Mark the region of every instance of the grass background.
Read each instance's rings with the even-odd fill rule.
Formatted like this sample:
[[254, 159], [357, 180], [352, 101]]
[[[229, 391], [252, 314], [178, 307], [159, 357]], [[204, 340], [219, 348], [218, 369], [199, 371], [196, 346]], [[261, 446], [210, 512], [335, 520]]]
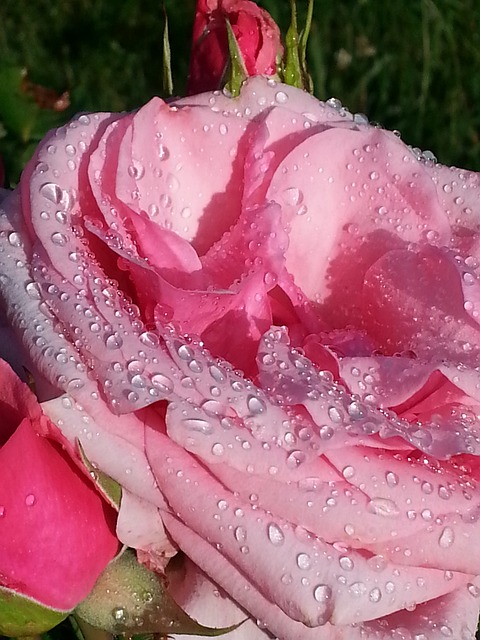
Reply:
[[[359, 111], [388, 128], [400, 130], [404, 140], [413, 145], [432, 150], [441, 162], [480, 170], [480, 1], [474, 0], [315, 0], [315, 12], [308, 57], [316, 95], [323, 100], [334, 95], [353, 111]], [[68, 88], [71, 96], [71, 107], [56, 118], [55, 123], [63, 121], [78, 111], [132, 109], [147, 101], [152, 95], [161, 93], [163, 14], [159, 0], [1, 0], [0, 5], [0, 67], [11, 64], [27, 68], [32, 81], [62, 92]], [[169, 20], [176, 94], [181, 94], [185, 85], [195, 0], [164, 0]], [[28, 139], [18, 140], [7, 127], [0, 142], [0, 149], [13, 179], [52, 120], [45, 117], [39, 121]], [[285, 31], [289, 18], [289, 0], [259, 0], [259, 4], [267, 8]], [[307, 0], [298, 0], [300, 20]], [[1, 122], [2, 95], [0, 90], [0, 118]]]

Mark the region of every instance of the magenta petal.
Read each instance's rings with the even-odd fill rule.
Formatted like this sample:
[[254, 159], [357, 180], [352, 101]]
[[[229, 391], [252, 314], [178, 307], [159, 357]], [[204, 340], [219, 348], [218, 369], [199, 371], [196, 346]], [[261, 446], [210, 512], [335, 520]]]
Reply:
[[[99, 575], [118, 549], [118, 541], [113, 533], [114, 514], [89, 482], [63, 454], [58, 447], [36, 433], [29, 420], [25, 419], [0, 451], [0, 539], [0, 569], [2, 585], [38, 600], [46, 605], [63, 610], [70, 610], [89, 593]], [[19, 458], [19, 451], [29, 463], [25, 466]]]

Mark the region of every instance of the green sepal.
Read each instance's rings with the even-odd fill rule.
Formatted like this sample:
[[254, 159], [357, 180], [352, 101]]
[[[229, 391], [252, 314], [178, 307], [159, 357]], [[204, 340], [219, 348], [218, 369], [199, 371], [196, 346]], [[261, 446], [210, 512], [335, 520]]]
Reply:
[[291, 10], [291, 21], [285, 39], [285, 51], [283, 73], [283, 81], [287, 84], [295, 87], [313, 92], [313, 84], [311, 78], [306, 69], [306, 49], [313, 16], [313, 0], [309, 0], [306, 22], [305, 26], [301, 33], [298, 32], [296, 2], [296, 0], [290, 0]]
[[230, 61], [227, 78], [226, 87], [233, 97], [239, 96], [242, 85], [248, 77], [248, 73], [245, 64], [238, 42], [232, 28], [229, 20], [225, 19], [227, 31], [228, 42]]
[[121, 485], [109, 476], [95, 467], [88, 459], [82, 446], [80, 440], [76, 440], [81, 460], [85, 466], [100, 492], [114, 509], [119, 510], [121, 501], [122, 493]]
[[0, 587], [0, 634], [9, 637], [13, 637], [30, 636], [46, 632], [62, 622], [68, 616], [70, 612], [49, 608], [33, 599], [24, 596], [4, 587]]
[[163, 45], [163, 70], [162, 74], [163, 88], [163, 93], [167, 96], [171, 96], [173, 93], [173, 81], [171, 65], [171, 52], [169, 36], [168, 22], [168, 18], [165, 6], [163, 6], [164, 20]]
[[98, 580], [90, 595], [74, 610], [76, 616], [90, 625], [116, 635], [123, 634], [130, 636], [137, 634], [182, 634], [214, 637], [224, 634], [236, 629], [239, 625], [223, 628], [210, 628], [200, 624], [188, 616], [174, 600], [168, 591], [166, 581], [139, 563], [131, 550], [127, 550], [109, 564]]
[[299, 39], [299, 54], [300, 62], [305, 88], [309, 93], [313, 94], [314, 89], [313, 86], [313, 81], [311, 75], [308, 73], [306, 57], [308, 40], [310, 34], [313, 16], [313, 12], [314, 0], [308, 0], [307, 13], [305, 25], [300, 34]]

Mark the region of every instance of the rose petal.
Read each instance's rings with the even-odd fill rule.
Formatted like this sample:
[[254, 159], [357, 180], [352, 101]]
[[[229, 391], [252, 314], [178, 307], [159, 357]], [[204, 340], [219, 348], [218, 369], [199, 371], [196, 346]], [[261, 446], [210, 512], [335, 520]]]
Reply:
[[[289, 523], [237, 498], [234, 493], [227, 491], [189, 456], [152, 432], [147, 431], [147, 447], [150, 461], [158, 482], [172, 509], [183, 522], [206, 539], [221, 546], [221, 552], [290, 617], [310, 627], [320, 626], [331, 620], [339, 625], [376, 618], [405, 607], [408, 602], [421, 602], [448, 592], [467, 581], [461, 574], [453, 574], [451, 581], [439, 580], [444, 571], [387, 565], [382, 572], [382, 579], [393, 583], [396, 589], [386, 598], [382, 598], [378, 574], [359, 553], [350, 553], [348, 566], [341, 561], [344, 553], [301, 528], [292, 527]], [[308, 563], [309, 587], [300, 580], [305, 577], [303, 559]]]
[[[112, 531], [114, 524], [114, 511], [108, 509], [91, 484], [61, 452], [56, 446], [37, 434], [31, 422], [25, 418], [0, 451], [1, 480], [0, 485], [0, 535], [2, 542], [0, 549], [0, 563], [3, 585], [57, 609], [70, 610], [88, 594], [107, 563], [116, 554], [118, 542]], [[20, 464], [19, 451], [30, 464]]]
[[290, 244], [286, 254], [286, 267], [308, 298], [322, 304], [322, 311], [328, 315], [331, 326], [342, 327], [349, 323], [354, 324], [361, 305], [363, 274], [386, 250], [404, 246], [408, 242], [420, 240], [430, 228], [435, 228], [442, 240], [448, 241], [449, 229], [447, 218], [437, 203], [434, 184], [425, 175], [424, 167], [394, 135], [372, 128], [356, 130], [333, 128], [311, 136], [296, 146], [279, 166], [266, 196], [282, 204], [286, 220], [290, 225]]

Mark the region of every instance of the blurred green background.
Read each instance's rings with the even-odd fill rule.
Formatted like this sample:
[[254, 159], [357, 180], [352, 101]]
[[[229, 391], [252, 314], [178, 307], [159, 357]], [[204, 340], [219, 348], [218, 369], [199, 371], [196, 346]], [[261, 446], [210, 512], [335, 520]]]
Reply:
[[[353, 111], [364, 113], [387, 128], [398, 129], [407, 143], [434, 151], [440, 162], [480, 170], [480, 1], [474, 0], [315, 0], [314, 20], [309, 46], [309, 65], [318, 98], [335, 96]], [[164, 19], [161, 2], [156, 0], [0, 0], [0, 155], [4, 156], [8, 179], [14, 184], [19, 171], [46, 130], [66, 120], [77, 111], [133, 109], [162, 91], [162, 39]], [[195, 0], [164, 0], [169, 19], [175, 94], [181, 94], [185, 86]], [[10, 65], [27, 68], [30, 81], [61, 93], [69, 90], [71, 106], [60, 114], [48, 109], [37, 110], [27, 128], [18, 122], [22, 108], [33, 108], [31, 104], [20, 108]], [[260, 0], [259, 4], [267, 8], [285, 32], [289, 19], [289, 0]], [[300, 24], [306, 7], [306, 0], [298, 0]]]

